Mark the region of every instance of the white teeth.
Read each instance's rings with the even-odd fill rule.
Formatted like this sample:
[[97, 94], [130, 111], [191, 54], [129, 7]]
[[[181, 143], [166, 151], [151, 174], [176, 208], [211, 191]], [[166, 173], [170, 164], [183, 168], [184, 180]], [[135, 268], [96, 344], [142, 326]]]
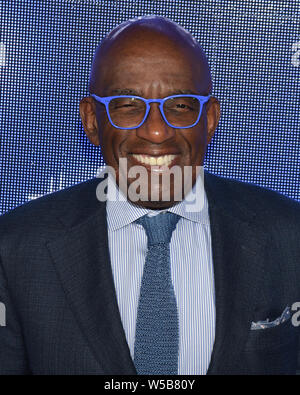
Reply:
[[[149, 157], [145, 157], [144, 159], [144, 163], [149, 164], [150, 164], [150, 158]], [[143, 158], [141, 158], [142, 160], [143, 163]]]
[[163, 165], [168, 166], [171, 164], [174, 159], [176, 155], [165, 155], [157, 157], [155, 157], [147, 155], [139, 155], [133, 154], [132, 156], [138, 161], [143, 164], [163, 166]]
[[163, 165], [165, 162], [165, 161], [168, 162], [169, 160], [168, 161], [168, 157], [167, 155], [164, 161], [164, 158], [165, 157], [158, 157], [156, 161], [157, 163], [155, 164], [159, 165]]
[[157, 163], [156, 164], [157, 160], [153, 157], [150, 157], [149, 161], [150, 165], [156, 165]]

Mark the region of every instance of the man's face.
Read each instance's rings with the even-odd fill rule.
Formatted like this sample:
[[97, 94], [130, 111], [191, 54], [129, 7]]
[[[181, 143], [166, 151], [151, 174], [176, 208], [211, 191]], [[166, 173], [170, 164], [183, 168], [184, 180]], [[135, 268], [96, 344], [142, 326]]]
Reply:
[[[118, 185], [120, 176], [119, 169], [119, 158], [126, 158], [128, 171], [134, 166], [143, 166], [147, 171], [147, 176], [148, 185], [146, 201], [140, 201], [136, 203], [148, 208], [159, 208], [168, 207], [174, 204], [174, 182], [178, 186], [173, 177], [171, 178], [170, 191], [170, 201], [151, 201], [151, 191], [158, 190], [161, 199], [163, 169], [158, 166], [154, 167], [147, 163], [152, 159], [161, 157], [164, 161], [169, 160], [168, 167], [178, 166], [183, 173], [185, 166], [193, 166], [193, 185], [196, 178], [196, 166], [202, 166], [208, 140], [206, 110], [204, 106], [200, 120], [196, 126], [186, 129], [172, 128], [166, 124], [160, 113], [158, 103], [152, 103], [150, 112], [144, 124], [137, 129], [129, 130], [121, 130], [114, 127], [110, 124], [104, 106], [98, 102], [95, 107], [99, 139], [105, 163], [115, 169]], [[128, 40], [117, 46], [107, 55], [102, 63], [100, 82], [95, 90], [96, 95], [101, 96], [125, 95], [130, 94], [147, 98], [163, 98], [167, 96], [179, 94], [193, 94], [204, 95], [206, 87], [199, 76], [201, 72], [197, 55], [186, 51], [179, 44], [175, 44], [163, 37], [155, 42], [149, 36], [142, 40]], [[155, 169], [157, 177], [155, 182], [150, 176]], [[134, 178], [128, 179], [127, 188], [133, 183]], [[183, 190], [183, 183], [179, 187]]]

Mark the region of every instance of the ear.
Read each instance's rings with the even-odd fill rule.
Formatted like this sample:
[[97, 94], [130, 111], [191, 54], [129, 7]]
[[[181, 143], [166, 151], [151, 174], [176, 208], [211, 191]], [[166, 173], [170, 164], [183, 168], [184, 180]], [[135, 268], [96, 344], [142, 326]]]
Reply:
[[92, 97], [84, 97], [80, 102], [79, 107], [80, 115], [83, 126], [85, 133], [88, 138], [90, 142], [96, 146], [100, 145], [98, 126], [96, 116], [96, 106], [94, 101]]
[[206, 106], [207, 120], [207, 143], [209, 144], [213, 138], [214, 134], [219, 122], [221, 114], [219, 101], [215, 97], [211, 97], [208, 102]]

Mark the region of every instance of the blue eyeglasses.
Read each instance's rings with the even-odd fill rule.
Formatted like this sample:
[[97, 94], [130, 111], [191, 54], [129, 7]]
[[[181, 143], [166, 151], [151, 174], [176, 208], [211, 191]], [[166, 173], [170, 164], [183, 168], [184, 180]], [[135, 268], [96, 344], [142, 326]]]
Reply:
[[94, 94], [90, 94], [96, 101], [105, 105], [106, 111], [110, 122], [115, 128], [122, 129], [134, 129], [138, 128], [145, 122], [150, 110], [150, 103], [159, 103], [159, 108], [162, 116], [167, 125], [173, 128], [177, 128], [184, 129], [193, 127], [198, 123], [201, 115], [204, 103], [208, 101], [211, 96], [189, 95], [175, 95], [166, 97], [162, 99], [147, 99], [137, 96], [130, 96], [124, 95], [118, 96], [100, 97]]

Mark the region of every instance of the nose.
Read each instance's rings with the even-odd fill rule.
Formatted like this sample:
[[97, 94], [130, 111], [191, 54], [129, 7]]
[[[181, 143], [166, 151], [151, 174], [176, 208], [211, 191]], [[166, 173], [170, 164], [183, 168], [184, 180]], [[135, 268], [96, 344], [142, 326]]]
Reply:
[[174, 137], [176, 132], [172, 127], [168, 126], [164, 120], [159, 108], [159, 103], [152, 103], [150, 110], [146, 119], [144, 123], [138, 128], [136, 132], [137, 136], [141, 138], [149, 141], [153, 143], [160, 144]]

